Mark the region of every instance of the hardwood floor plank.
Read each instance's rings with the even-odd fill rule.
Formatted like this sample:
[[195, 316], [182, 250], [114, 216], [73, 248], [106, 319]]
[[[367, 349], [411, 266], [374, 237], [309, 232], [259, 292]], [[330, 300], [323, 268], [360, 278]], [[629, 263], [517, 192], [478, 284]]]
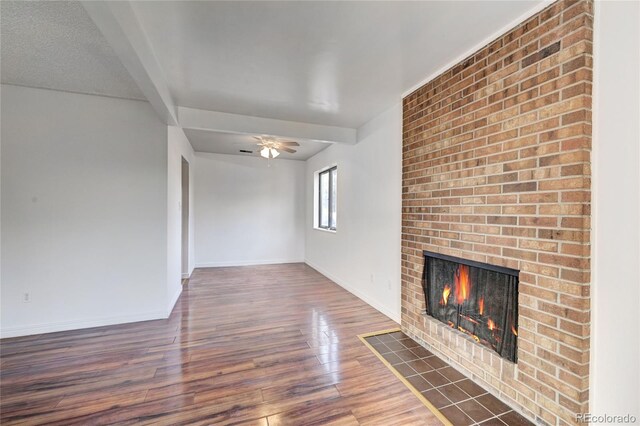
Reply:
[[168, 319], [0, 340], [0, 423], [5, 424], [123, 424], [281, 425], [440, 424], [437, 420], [357, 338], [358, 334], [397, 327], [392, 321], [305, 264], [288, 264], [239, 267], [197, 269], [186, 283], [182, 294]]
[[[318, 403], [306, 404], [300, 406], [281, 413], [272, 415], [268, 417], [269, 426], [278, 426], [301, 425], [310, 426], [332, 424], [358, 424], [357, 420], [353, 423], [354, 417], [350, 410], [340, 406], [333, 406], [330, 401], [318, 401]], [[352, 423], [340, 423], [348, 421]]]

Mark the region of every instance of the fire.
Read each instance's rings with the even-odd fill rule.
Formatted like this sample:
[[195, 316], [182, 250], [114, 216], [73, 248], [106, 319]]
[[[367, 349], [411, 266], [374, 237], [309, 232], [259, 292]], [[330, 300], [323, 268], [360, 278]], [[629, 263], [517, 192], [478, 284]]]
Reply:
[[449, 296], [451, 292], [451, 286], [447, 285], [445, 285], [443, 292], [442, 299], [440, 303], [441, 305], [446, 306], [447, 306]]
[[458, 326], [458, 330], [472, 337], [476, 342], [480, 342], [480, 338], [468, 330], [461, 326]]
[[496, 326], [493, 320], [492, 319], [488, 319], [488, 321], [487, 325], [488, 329], [493, 331], [496, 327]]
[[478, 301], [479, 310], [479, 314], [482, 315], [484, 314], [484, 298], [480, 298], [479, 303]]
[[511, 329], [512, 333], [516, 336], [518, 336], [518, 333], [513, 324], [511, 327]]
[[465, 265], [460, 265], [454, 277], [455, 281], [456, 293], [456, 297], [458, 304], [462, 304], [466, 300], [469, 298], [471, 286], [469, 276], [469, 267]]

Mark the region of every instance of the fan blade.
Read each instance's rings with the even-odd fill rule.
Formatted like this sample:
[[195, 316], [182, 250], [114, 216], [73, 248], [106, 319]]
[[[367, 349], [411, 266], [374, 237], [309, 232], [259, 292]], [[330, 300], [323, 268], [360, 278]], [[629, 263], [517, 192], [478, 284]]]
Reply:
[[276, 149], [291, 153], [296, 153], [296, 150], [290, 149], [292, 148], [284, 147], [280, 147]]
[[293, 141], [282, 141], [278, 142], [280, 145], [289, 146], [299, 146], [301, 145], [297, 142]]

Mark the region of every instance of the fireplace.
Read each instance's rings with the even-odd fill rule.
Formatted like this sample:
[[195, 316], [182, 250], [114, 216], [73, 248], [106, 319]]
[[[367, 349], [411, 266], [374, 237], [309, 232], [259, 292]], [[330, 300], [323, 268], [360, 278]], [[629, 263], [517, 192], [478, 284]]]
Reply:
[[476, 262], [432, 252], [424, 251], [425, 264], [423, 274], [423, 285], [426, 303], [426, 313], [453, 328], [470, 336], [477, 342], [492, 349], [502, 357], [512, 362], [517, 362], [518, 277], [519, 271], [513, 269]]

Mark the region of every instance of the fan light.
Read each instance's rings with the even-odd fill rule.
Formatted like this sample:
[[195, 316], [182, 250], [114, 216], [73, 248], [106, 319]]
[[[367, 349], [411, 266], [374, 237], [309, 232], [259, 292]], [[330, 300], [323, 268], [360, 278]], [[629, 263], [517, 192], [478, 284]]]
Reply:
[[280, 151], [284, 151], [292, 154], [296, 153], [296, 150], [290, 147], [295, 147], [300, 146], [298, 142], [292, 141], [280, 141], [273, 137], [269, 136], [253, 136], [258, 142], [259, 152], [262, 157], [266, 159], [274, 159], [278, 157], [281, 153]]

